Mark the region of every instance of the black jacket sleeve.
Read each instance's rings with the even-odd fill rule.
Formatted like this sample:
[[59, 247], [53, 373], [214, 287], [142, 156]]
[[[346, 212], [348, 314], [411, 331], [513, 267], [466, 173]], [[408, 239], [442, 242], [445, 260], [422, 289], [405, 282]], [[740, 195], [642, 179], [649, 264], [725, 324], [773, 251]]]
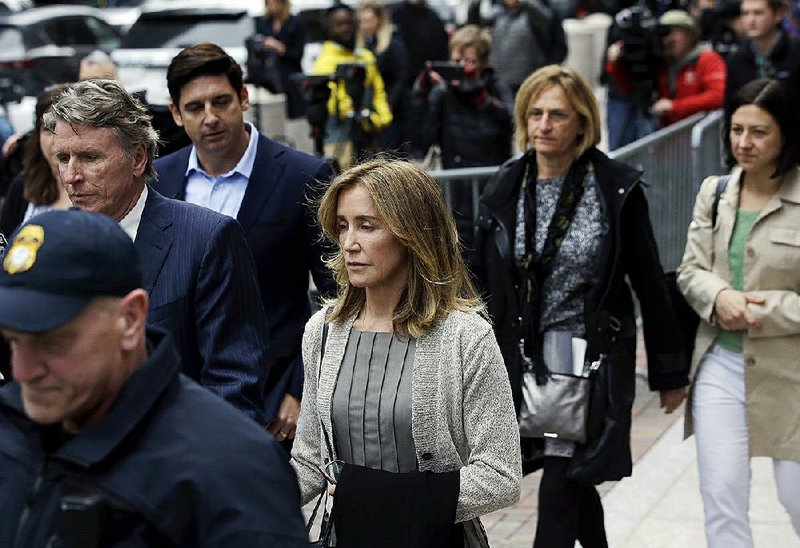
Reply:
[[673, 311], [650, 220], [645, 196], [640, 184], [636, 185], [630, 192], [622, 213], [623, 263], [640, 304], [648, 362], [648, 373], [650, 388], [654, 390], [674, 389], [688, 385], [688, 363], [683, 354], [676, 317]]

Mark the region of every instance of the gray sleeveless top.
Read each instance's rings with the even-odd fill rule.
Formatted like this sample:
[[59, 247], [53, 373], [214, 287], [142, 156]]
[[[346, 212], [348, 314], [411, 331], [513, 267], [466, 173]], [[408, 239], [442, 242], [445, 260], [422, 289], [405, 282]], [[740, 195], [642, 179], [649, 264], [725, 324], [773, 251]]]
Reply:
[[338, 457], [346, 462], [391, 472], [412, 472], [417, 470], [416, 452], [412, 434], [412, 386], [415, 340], [411, 338], [400, 339], [392, 333], [363, 332], [353, 329], [349, 338], [334, 391], [332, 403], [332, 418]]

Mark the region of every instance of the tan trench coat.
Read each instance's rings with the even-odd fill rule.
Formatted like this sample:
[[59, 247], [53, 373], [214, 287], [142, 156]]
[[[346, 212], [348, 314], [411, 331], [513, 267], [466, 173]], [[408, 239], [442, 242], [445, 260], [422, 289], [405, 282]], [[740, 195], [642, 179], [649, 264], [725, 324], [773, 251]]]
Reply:
[[[750, 329], [743, 338], [747, 418], [749, 437], [750, 455], [800, 461], [800, 293], [800, 169], [796, 167], [784, 175], [777, 192], [769, 201], [755, 221], [747, 242], [744, 265], [744, 291], [763, 296], [765, 304], [750, 304], [750, 310], [762, 326], [761, 330]], [[696, 372], [700, 360], [713, 343], [719, 328], [709, 323], [717, 293], [731, 286], [727, 252], [733, 229], [738, 203], [741, 169], [735, 168], [719, 203], [717, 222], [712, 235], [711, 210], [717, 177], [710, 177], [704, 181], [698, 194], [688, 234], [685, 253], [679, 270], [678, 285], [692, 307], [705, 321], [700, 321], [692, 363], [692, 371]], [[686, 416], [686, 436], [692, 434], [690, 395]]]

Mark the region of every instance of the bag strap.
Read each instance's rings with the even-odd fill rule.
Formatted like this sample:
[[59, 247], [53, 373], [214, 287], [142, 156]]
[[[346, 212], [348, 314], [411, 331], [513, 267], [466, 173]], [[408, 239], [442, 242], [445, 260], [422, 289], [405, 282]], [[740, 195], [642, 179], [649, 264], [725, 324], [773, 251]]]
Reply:
[[[525, 193], [523, 205], [525, 217], [526, 233], [526, 254], [520, 266], [520, 301], [524, 332], [526, 336], [521, 346], [523, 360], [532, 366], [535, 371], [538, 385], [546, 383], [550, 373], [543, 360], [541, 338], [539, 333], [541, 316], [542, 289], [545, 281], [551, 274], [555, 258], [570, 226], [585, 190], [588, 158], [584, 157], [577, 159], [570, 168], [562, 185], [559, 197], [548, 228], [542, 251], [537, 257], [535, 251], [536, 223], [536, 161], [534, 153], [529, 153], [520, 191]], [[536, 359], [531, 361], [525, 358], [536, 354]]]
[[716, 223], [718, 214], [718, 208], [721, 197], [730, 179], [730, 175], [723, 175], [718, 177], [712, 207], [711, 216], [712, 224], [712, 228], [716, 227]]
[[[327, 313], [323, 324], [322, 331], [320, 353], [320, 357], [318, 367], [318, 372], [317, 385], [318, 387], [321, 376], [322, 366], [324, 354], [328, 332], [329, 326], [327, 322]], [[319, 417], [320, 427], [324, 437], [328, 453], [329, 460], [332, 461], [334, 460], [332, 444], [321, 418]]]
[[[317, 386], [319, 386], [319, 381], [321, 377], [321, 371], [329, 325], [327, 322], [327, 313], [326, 313], [322, 329], [320, 351], [320, 356], [318, 364], [318, 369]], [[327, 487], [318, 498], [314, 508], [307, 523], [306, 528], [308, 534], [312, 527], [323, 499], [325, 499], [327, 505]], [[332, 446], [329, 439], [327, 432], [320, 417], [319, 423], [324, 436], [330, 460], [333, 460]]]

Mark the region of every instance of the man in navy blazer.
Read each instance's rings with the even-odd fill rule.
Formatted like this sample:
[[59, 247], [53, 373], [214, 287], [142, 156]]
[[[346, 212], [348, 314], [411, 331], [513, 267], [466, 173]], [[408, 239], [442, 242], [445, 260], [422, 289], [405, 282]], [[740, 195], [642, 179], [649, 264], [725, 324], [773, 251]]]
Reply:
[[262, 425], [267, 422], [263, 410], [267, 371], [266, 319], [262, 308], [252, 258], [238, 223], [228, 217], [194, 205], [165, 198], [146, 184], [146, 179], [155, 176], [153, 162], [158, 136], [152, 127], [147, 109], [114, 80], [88, 80], [71, 85], [45, 116], [45, 127], [54, 134], [53, 146], [63, 184], [73, 204], [81, 209], [104, 214], [115, 219], [133, 240], [142, 264], [144, 287], [150, 295], [148, 324], [165, 328], [171, 332], [180, 354], [184, 373], [227, 400]]
[[183, 127], [194, 144], [158, 160], [155, 164], [158, 175], [157, 189], [166, 196], [192, 202], [236, 218], [242, 226], [256, 264], [261, 295], [269, 326], [270, 368], [265, 409], [271, 431], [279, 441], [294, 438], [303, 378], [303, 366], [300, 348], [304, 325], [310, 315], [308, 292], [309, 272], [323, 295], [334, 294], [335, 288], [322, 259], [324, 251], [310, 201], [330, 180], [332, 172], [328, 164], [319, 159], [278, 144], [260, 134], [252, 124], [244, 122], [243, 114], [249, 107], [248, 90], [243, 84], [241, 67], [217, 45], [202, 43], [182, 50], [171, 63], [166, 77], [171, 98], [170, 109], [177, 125]]

